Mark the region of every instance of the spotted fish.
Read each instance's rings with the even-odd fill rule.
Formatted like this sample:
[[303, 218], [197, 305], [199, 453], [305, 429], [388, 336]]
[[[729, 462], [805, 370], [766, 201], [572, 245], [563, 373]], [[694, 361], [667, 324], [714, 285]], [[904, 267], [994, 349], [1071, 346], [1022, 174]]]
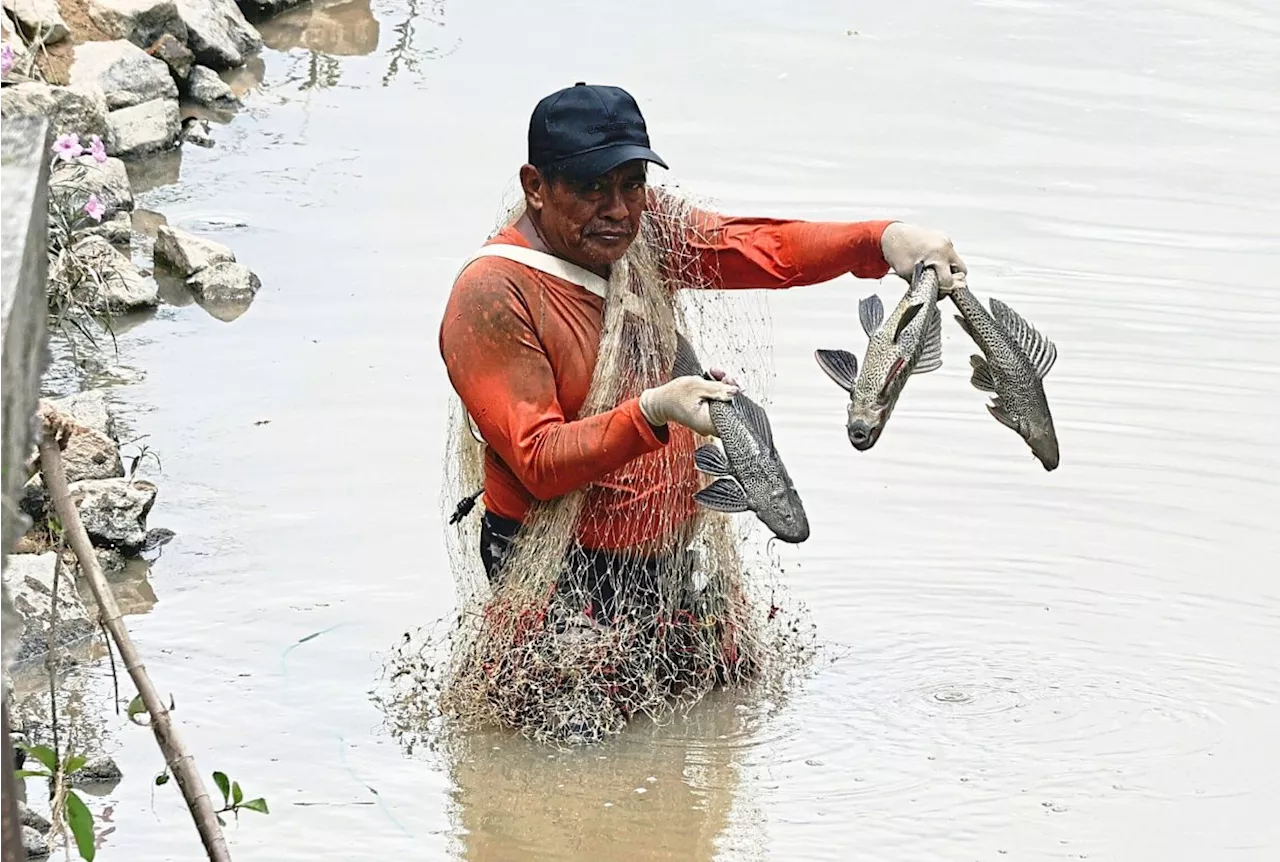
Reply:
[[[790, 543], [802, 543], [809, 537], [810, 529], [803, 504], [775, 447], [770, 423], [764, 410], [740, 391], [731, 402], [709, 401], [709, 411], [722, 447], [707, 443], [694, 452], [695, 464], [700, 471], [716, 479], [713, 483], [693, 495], [698, 503], [712, 510], [729, 513], [751, 511], [778, 539]], [[681, 335], [678, 341], [672, 376], [696, 375], [711, 378], [703, 370], [692, 345]]]
[[860, 322], [869, 339], [860, 373], [857, 358], [845, 350], [815, 350], [815, 357], [823, 371], [850, 394], [846, 423], [848, 437], [855, 450], [866, 451], [876, 444], [907, 382], [912, 375], [934, 371], [942, 367], [941, 314], [937, 307], [939, 296], [939, 282], [935, 269], [917, 264], [910, 286], [887, 320], [879, 297], [873, 294], [859, 303]]
[[987, 409], [997, 421], [1019, 434], [1047, 472], [1057, 469], [1060, 459], [1059, 446], [1053, 421], [1043, 386], [1043, 380], [1056, 362], [1057, 350], [1055, 344], [999, 299], [990, 298], [990, 314], [964, 284], [958, 284], [949, 296], [960, 313], [955, 318], [983, 352], [969, 357], [973, 372], [970, 381], [975, 388], [995, 395]]

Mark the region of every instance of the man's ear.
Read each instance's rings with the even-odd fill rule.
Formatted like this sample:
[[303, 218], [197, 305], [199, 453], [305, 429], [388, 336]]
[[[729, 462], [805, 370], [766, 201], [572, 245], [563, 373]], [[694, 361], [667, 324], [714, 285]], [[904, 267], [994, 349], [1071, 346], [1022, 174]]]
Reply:
[[548, 189], [546, 181], [534, 166], [527, 164], [520, 169], [519, 176], [528, 208], [538, 212], [545, 206]]

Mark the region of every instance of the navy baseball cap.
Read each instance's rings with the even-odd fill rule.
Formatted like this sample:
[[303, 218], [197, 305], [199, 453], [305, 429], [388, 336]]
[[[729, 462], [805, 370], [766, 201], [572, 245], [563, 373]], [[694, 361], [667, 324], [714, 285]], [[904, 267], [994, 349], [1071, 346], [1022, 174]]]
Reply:
[[551, 169], [579, 182], [589, 181], [629, 161], [640, 159], [669, 167], [651, 148], [645, 121], [634, 98], [621, 88], [581, 83], [562, 89], [540, 100], [531, 116], [528, 141], [529, 163], [540, 169]]

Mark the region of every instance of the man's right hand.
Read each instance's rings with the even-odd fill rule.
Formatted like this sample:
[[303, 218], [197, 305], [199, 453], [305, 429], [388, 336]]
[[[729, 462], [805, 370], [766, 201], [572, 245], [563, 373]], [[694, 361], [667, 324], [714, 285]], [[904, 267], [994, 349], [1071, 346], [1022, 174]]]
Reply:
[[673, 422], [686, 426], [700, 436], [719, 436], [711, 420], [707, 400], [730, 401], [739, 391], [739, 387], [716, 381], [710, 381], [698, 376], [681, 376], [662, 385], [644, 390], [639, 397], [640, 408], [647, 421], [653, 426], [661, 426]]

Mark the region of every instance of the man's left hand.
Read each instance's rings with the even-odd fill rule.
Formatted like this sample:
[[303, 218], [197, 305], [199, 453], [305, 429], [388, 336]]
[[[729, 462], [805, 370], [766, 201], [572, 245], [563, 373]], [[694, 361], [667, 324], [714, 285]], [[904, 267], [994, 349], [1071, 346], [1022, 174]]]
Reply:
[[909, 282], [912, 278], [916, 264], [921, 262], [934, 268], [938, 276], [941, 294], [946, 295], [951, 291], [955, 273], [967, 273], [967, 267], [955, 250], [949, 237], [940, 232], [901, 222], [894, 222], [886, 227], [882, 235], [881, 246], [885, 261], [896, 274]]

